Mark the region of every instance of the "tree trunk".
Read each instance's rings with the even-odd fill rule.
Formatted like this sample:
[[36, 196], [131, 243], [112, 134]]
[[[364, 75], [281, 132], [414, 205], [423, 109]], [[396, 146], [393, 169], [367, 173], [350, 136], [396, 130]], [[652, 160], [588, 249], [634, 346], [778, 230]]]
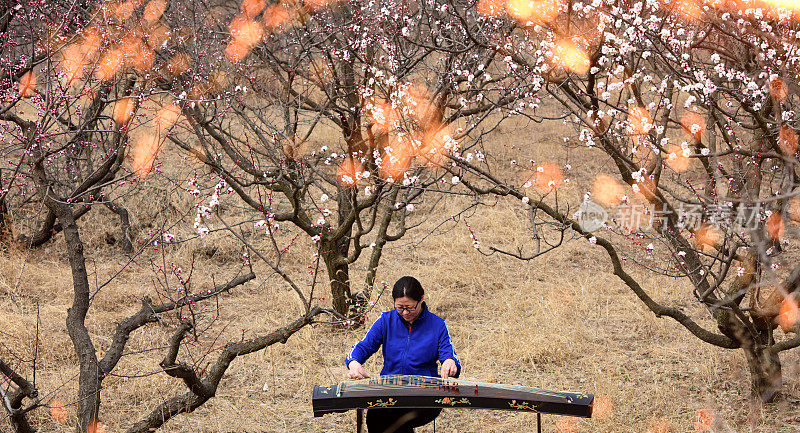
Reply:
[[337, 223], [339, 227], [346, 226], [347, 230], [343, 235], [336, 238], [324, 246], [322, 254], [325, 261], [331, 288], [332, 300], [335, 311], [348, 318], [352, 314], [353, 298], [350, 285], [349, 270], [349, 265], [342, 263], [349, 253], [353, 226], [353, 222], [348, 220], [353, 210], [354, 191], [347, 188], [339, 187], [337, 197]]
[[76, 432], [85, 433], [97, 420], [99, 411], [101, 382], [104, 374], [100, 368], [95, 349], [88, 331], [85, 325], [85, 321], [89, 306], [90, 289], [85, 264], [84, 249], [72, 210], [69, 205], [59, 203], [48, 197], [48, 206], [53, 210], [62, 226], [67, 247], [72, 274], [74, 297], [72, 306], [68, 309], [67, 320], [67, 329], [79, 361], [79, 392], [77, 404], [77, 419]]
[[121, 240], [123, 253], [128, 254], [133, 253], [133, 245], [131, 239], [131, 235], [129, 215], [127, 209], [118, 203], [107, 202], [106, 207], [120, 217], [121, 233], [122, 238]]
[[751, 392], [751, 397], [765, 403], [773, 401], [779, 395], [782, 384], [782, 375], [780, 359], [778, 355], [771, 352], [768, 347], [760, 344], [756, 344], [750, 347], [743, 347], [747, 361], [750, 374]]
[[0, 198], [0, 246], [10, 244], [12, 237], [12, 233], [10, 221], [8, 214], [8, 208], [6, 202], [6, 195], [2, 195]]
[[347, 264], [336, 263], [342, 258], [334, 251], [330, 251], [335, 245], [328, 245], [328, 252], [322, 251], [322, 257], [325, 262], [330, 285], [333, 307], [335, 311], [345, 317], [349, 317], [350, 310], [352, 303], [352, 294], [350, 289], [349, 268]]

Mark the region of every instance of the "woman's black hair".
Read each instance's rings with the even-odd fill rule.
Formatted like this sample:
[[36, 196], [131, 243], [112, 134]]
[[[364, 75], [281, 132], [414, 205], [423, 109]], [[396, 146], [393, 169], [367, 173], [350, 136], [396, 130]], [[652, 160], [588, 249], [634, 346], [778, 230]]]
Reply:
[[424, 294], [424, 290], [421, 285], [421, 284], [416, 278], [409, 276], [404, 276], [395, 283], [392, 292], [393, 299], [396, 299], [404, 297], [408, 297], [418, 302], [421, 301]]

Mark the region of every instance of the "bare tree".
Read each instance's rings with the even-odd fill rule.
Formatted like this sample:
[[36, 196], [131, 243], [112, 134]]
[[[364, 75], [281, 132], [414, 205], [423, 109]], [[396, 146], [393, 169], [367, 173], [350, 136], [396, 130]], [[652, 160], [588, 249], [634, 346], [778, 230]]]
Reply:
[[[673, 318], [701, 341], [723, 348], [742, 350], [749, 366], [753, 397], [770, 402], [781, 388], [781, 352], [799, 346], [797, 304], [800, 270], [791, 244], [797, 232], [790, 224], [798, 219], [796, 104], [797, 77], [793, 65], [798, 61], [791, 41], [798, 27], [791, 12], [780, 9], [741, 9], [690, 2], [667, 4], [644, 2], [542, 3], [542, 8], [496, 6], [498, 2], [480, 1], [473, 12], [490, 20], [517, 22], [513, 46], [500, 51], [542, 83], [541, 98], [550, 98], [575, 129], [565, 137], [567, 147], [588, 148], [603, 154], [597, 165], [572, 168], [582, 173], [599, 169], [604, 173], [585, 184], [586, 201], [559, 198], [558, 189], [566, 175], [559, 164], [535, 163], [524, 185], [488, 160], [483, 165], [456, 158], [470, 191], [516, 197], [529, 209], [536, 246], [533, 253], [488, 250], [530, 260], [578, 236], [605, 248], [615, 273], [655, 315]], [[632, 261], [646, 271], [688, 280], [693, 289], [686, 294], [703, 305], [717, 327], [711, 330], [677, 307], [660, 304], [649, 294], [649, 285], [625, 268]], [[597, 217], [611, 214], [602, 231], [588, 217], [593, 211]]]
[[[324, 311], [271, 259], [287, 251], [276, 250], [272, 255], [251, 247], [231, 225], [225, 231], [259, 257], [291, 287], [303, 303], [299, 318], [265, 335], [226, 344], [217, 360], [207, 368], [179, 361], [178, 354], [190, 329], [195, 340], [215, 322], [192, 315], [195, 304], [215, 299], [256, 277], [248, 260], [227, 282], [195, 293], [191, 278], [182, 278], [179, 272], [155, 274], [155, 294], [166, 301], [158, 302], [142, 297], [140, 310], [118, 322], [107, 347], [101, 351], [87, 325], [94, 297], [129, 264], [141, 259], [146, 246], [169, 240], [163, 231], [143, 240], [135, 251], [130, 238], [128, 213], [121, 203], [127, 196], [141, 194], [149, 172], [159, 168], [155, 160], [166, 137], [181, 111], [171, 104], [159, 109], [154, 117], [138, 112], [141, 107], [160, 102], [159, 86], [184, 74], [180, 47], [186, 35], [166, 27], [166, 1], [154, 0], [148, 3], [106, 3], [95, 9], [85, 4], [67, 4], [51, 9], [49, 2], [3, 5], [2, 25], [10, 45], [4, 47], [3, 82], [4, 102], [0, 110], [0, 126], [4, 135], [2, 185], [3, 222], [21, 228], [23, 245], [29, 248], [44, 244], [60, 231], [71, 271], [72, 303], [67, 312], [66, 328], [78, 359], [76, 432], [98, 431], [103, 381], [112, 374], [127, 353], [125, 349], [132, 335], [149, 324], [169, 325], [170, 314], [178, 318], [172, 339], [158, 368], [187, 384], [187, 393], [170, 399], [130, 427], [131, 431], [153, 431], [178, 413], [190, 412], [214, 396], [225, 371], [237, 356], [245, 355], [286, 340]], [[90, 284], [86, 250], [78, 220], [93, 206], [104, 205], [122, 219], [124, 249], [131, 257], [107, 282]], [[23, 377], [28, 372], [36, 375], [35, 356], [32, 364], [27, 361], [12, 365], [0, 359], [0, 371], [5, 379], [0, 387], [2, 402], [14, 431], [33, 432], [27, 414], [48, 404], [33, 382]], [[176, 279], [183, 289], [178, 295], [160, 289], [174, 285]], [[35, 219], [42, 214], [40, 229], [32, 230], [25, 224]], [[217, 203], [224, 181], [213, 191]]]
[[[197, 155], [214, 173], [218, 173], [252, 209], [254, 216], [272, 225], [287, 221], [316, 241], [325, 264], [335, 311], [360, 323], [360, 314], [371, 294], [385, 245], [402, 238], [410, 228], [417, 226], [453, 187], [452, 176], [441, 168], [447, 154], [480, 145], [481, 138], [505, 118], [519, 100], [530, 95], [532, 86], [497, 58], [498, 49], [468, 37], [477, 32], [485, 39], [504, 39], [514, 27], [504, 24], [487, 26], [462, 12], [472, 4], [459, 2], [386, 0], [334, 2], [320, 7], [317, 3], [283, 2], [267, 5], [263, 2], [244, 2], [233, 11], [219, 6], [209, 19], [219, 26], [208, 31], [230, 30], [231, 37], [218, 38], [216, 44], [197, 43], [192, 53], [199, 77], [183, 88], [191, 104], [184, 110], [195, 136], [192, 142], [186, 136], [172, 138], [178, 146]], [[366, 271], [361, 291], [356, 287], [350, 266], [364, 260]]]

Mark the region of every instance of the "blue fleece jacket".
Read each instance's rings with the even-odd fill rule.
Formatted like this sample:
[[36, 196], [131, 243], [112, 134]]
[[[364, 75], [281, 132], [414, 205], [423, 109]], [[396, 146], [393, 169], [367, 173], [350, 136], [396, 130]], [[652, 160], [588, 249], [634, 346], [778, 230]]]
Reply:
[[412, 375], [420, 375], [438, 377], [437, 361], [442, 362], [449, 358], [454, 360], [457, 366], [457, 378], [461, 371], [461, 364], [453, 348], [451, 338], [444, 320], [429, 311], [423, 301], [421, 314], [410, 326], [396, 310], [384, 311], [370, 328], [364, 339], [353, 345], [345, 360], [345, 366], [354, 360], [362, 364], [382, 345], [384, 364], [381, 375], [403, 374]]

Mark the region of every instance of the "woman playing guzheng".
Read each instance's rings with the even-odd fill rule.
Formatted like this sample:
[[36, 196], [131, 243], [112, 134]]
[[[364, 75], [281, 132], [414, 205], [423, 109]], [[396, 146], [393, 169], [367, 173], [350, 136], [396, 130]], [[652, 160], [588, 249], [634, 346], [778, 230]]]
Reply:
[[[384, 364], [380, 375], [417, 375], [438, 377], [437, 361], [441, 362], [441, 378], [458, 377], [462, 368], [453, 347], [449, 332], [444, 320], [429, 311], [424, 300], [424, 291], [419, 281], [412, 277], [406, 276], [399, 279], [395, 284], [392, 292], [395, 308], [380, 315], [370, 328], [364, 339], [354, 344], [345, 361], [349, 369], [348, 376], [351, 380], [371, 377], [362, 365], [382, 346]], [[402, 433], [414, 432], [413, 428], [427, 424], [438, 416], [442, 409], [413, 409], [376, 408], [367, 410], [367, 425], [369, 433], [383, 433], [387, 431]]]

